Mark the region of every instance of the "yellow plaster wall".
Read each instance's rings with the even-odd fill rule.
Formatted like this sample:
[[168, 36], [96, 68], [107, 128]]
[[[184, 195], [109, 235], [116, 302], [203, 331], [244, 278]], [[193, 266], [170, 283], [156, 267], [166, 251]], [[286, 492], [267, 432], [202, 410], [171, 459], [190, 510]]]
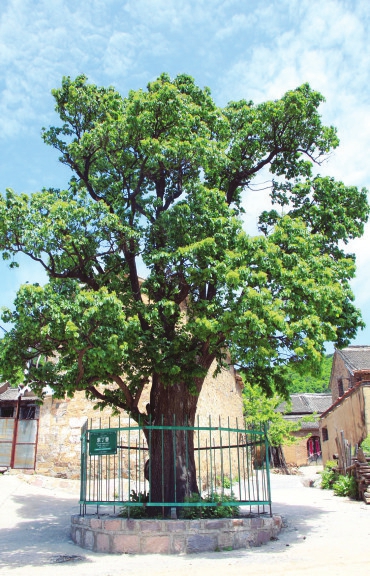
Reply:
[[335, 439], [340, 439], [340, 431], [345, 430], [345, 437], [353, 446], [359, 443], [369, 433], [370, 411], [370, 384], [363, 384], [356, 387], [351, 394], [345, 397], [325, 415], [321, 418], [320, 422], [321, 438], [322, 436], [322, 429], [326, 427], [328, 434], [328, 441], [322, 440], [323, 463], [333, 459], [333, 455], [338, 454], [338, 447]]
[[295, 437], [299, 439], [295, 444], [282, 446], [283, 453], [288, 466], [304, 466], [309, 464], [308, 460], [307, 447], [307, 442], [310, 436], [320, 436], [319, 430], [316, 429], [312, 430], [302, 430], [291, 433]]
[[332, 396], [332, 400], [333, 404], [339, 397], [338, 388], [338, 379], [342, 378], [344, 392], [349, 389], [351, 379], [351, 375], [346, 366], [343, 360], [337, 352], [334, 357], [331, 374], [330, 385]]

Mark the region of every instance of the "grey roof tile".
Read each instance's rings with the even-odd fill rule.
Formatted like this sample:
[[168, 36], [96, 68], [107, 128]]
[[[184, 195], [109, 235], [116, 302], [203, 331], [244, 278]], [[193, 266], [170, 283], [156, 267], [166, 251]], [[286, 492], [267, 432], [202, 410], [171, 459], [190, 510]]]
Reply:
[[336, 351], [342, 358], [348, 368], [352, 372], [359, 370], [370, 370], [370, 345], [357, 346], [353, 345]]
[[[5, 401], [17, 401], [18, 397], [18, 389], [16, 388], [9, 388], [3, 392], [0, 396], [0, 402]], [[22, 396], [22, 401], [25, 400], [36, 400], [37, 396], [31, 391]]]
[[[315, 413], [320, 414], [330, 407], [332, 403], [332, 395], [325, 393], [300, 393], [298, 394], [292, 394], [290, 398], [291, 400], [291, 407], [288, 412], [288, 414], [295, 414], [300, 415]], [[277, 406], [277, 411], [284, 412], [287, 408], [287, 403], [285, 402]]]
[[319, 422], [317, 421], [303, 421], [301, 420], [302, 416], [296, 415], [285, 415], [283, 419], [289, 422], [300, 422], [301, 426], [301, 430], [319, 430]]

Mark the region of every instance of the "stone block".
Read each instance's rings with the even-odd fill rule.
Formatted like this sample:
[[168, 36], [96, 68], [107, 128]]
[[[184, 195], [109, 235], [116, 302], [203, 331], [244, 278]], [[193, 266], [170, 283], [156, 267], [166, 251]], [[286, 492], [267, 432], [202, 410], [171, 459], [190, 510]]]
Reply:
[[168, 554], [170, 551], [170, 540], [169, 536], [162, 535], [160, 536], [146, 536], [141, 538], [141, 552], [145, 554]]
[[253, 538], [251, 534], [249, 532], [245, 531], [242, 531], [234, 533], [233, 539], [233, 543], [232, 545], [234, 549], [236, 549], [249, 548], [252, 542], [253, 542]]
[[97, 518], [93, 518], [88, 521], [91, 528], [91, 529], [95, 530], [97, 529], [101, 529], [102, 525], [102, 520]]
[[202, 529], [204, 524], [202, 521], [198, 521], [190, 520], [186, 522], [187, 526], [187, 530], [190, 532], [196, 532]]
[[259, 517], [257, 518], [252, 518], [251, 521], [251, 528], [254, 529], [261, 528], [263, 525], [263, 519]]
[[86, 418], [84, 417], [80, 417], [82, 418], [69, 418], [69, 424], [70, 428], [77, 428], [80, 430], [82, 426], [86, 421]]
[[136, 520], [132, 519], [122, 520], [122, 529], [124, 530], [128, 530], [133, 532], [140, 528], [139, 522]]
[[186, 552], [189, 553], [196, 553], [216, 550], [218, 543], [217, 536], [208, 534], [206, 535], [196, 534], [192, 535], [188, 537], [187, 541]]
[[96, 535], [96, 542], [95, 551], [100, 552], [110, 552], [110, 544], [109, 535], [103, 533], [99, 533], [97, 534]]
[[80, 435], [73, 435], [69, 436], [69, 439], [68, 439], [71, 444], [75, 444], [80, 443]]
[[160, 520], [154, 521], [156, 520], [149, 520], [145, 521], [141, 521], [140, 523], [140, 527], [142, 532], [149, 532], [147, 531], [156, 532], [161, 532], [162, 530], [162, 521]]
[[119, 519], [110, 519], [104, 521], [104, 529], [108, 531], [116, 531], [121, 530], [122, 525], [122, 521]]
[[242, 526], [244, 525], [244, 520], [242, 519], [232, 519], [231, 523], [233, 527]]
[[234, 543], [234, 532], [222, 531], [221, 530], [218, 534], [218, 545], [220, 549], [226, 548], [233, 547]]
[[271, 535], [269, 531], [265, 530], [262, 530], [257, 532], [256, 537], [254, 541], [256, 546], [260, 546], [270, 541], [271, 537]]
[[112, 552], [117, 553], [122, 553], [135, 554], [140, 553], [140, 539], [139, 535], [133, 534], [116, 534], [112, 536]]
[[179, 520], [176, 520], [172, 521], [168, 521], [163, 524], [164, 530], [170, 532], [185, 531], [186, 527], [186, 525], [184, 521]]
[[204, 528], [205, 528], [209, 530], [219, 530], [224, 529], [228, 527], [228, 520], [219, 519], [217, 520], [206, 520]]
[[88, 530], [84, 530], [83, 533], [83, 547], [87, 549], [92, 550], [94, 549], [94, 534], [92, 531]]
[[75, 528], [72, 534], [71, 534], [73, 542], [80, 546], [82, 542], [82, 533], [80, 528]]
[[177, 554], [182, 554], [186, 552], [186, 540], [183, 534], [182, 536], [179, 535], [175, 535], [172, 540], [172, 544], [171, 548], [170, 553]]

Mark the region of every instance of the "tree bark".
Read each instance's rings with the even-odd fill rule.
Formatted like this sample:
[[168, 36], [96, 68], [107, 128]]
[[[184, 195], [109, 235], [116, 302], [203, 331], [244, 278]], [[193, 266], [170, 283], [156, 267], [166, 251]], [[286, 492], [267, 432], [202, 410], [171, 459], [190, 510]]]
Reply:
[[[194, 493], [199, 493], [197, 483], [194, 450], [194, 430], [151, 430], [149, 427], [146, 431], [150, 459], [147, 468], [147, 474], [150, 485], [150, 501], [155, 502], [182, 503], [186, 497]], [[152, 426], [194, 426], [198, 395], [191, 394], [186, 383], [177, 383], [169, 386], [165, 386], [154, 376], [152, 385], [149, 408]]]

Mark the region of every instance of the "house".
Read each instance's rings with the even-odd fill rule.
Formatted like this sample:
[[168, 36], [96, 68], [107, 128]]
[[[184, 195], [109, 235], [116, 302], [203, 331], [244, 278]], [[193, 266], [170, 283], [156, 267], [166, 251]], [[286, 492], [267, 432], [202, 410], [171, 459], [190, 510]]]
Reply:
[[[81, 442], [81, 428], [88, 420], [92, 420], [94, 428], [117, 425], [118, 420], [114, 420], [111, 410], [106, 408], [102, 412], [94, 410], [95, 402], [86, 399], [84, 392], [76, 392], [73, 398], [56, 399], [49, 388], [42, 405], [37, 405], [37, 399], [30, 390], [20, 394], [18, 390], [6, 384], [0, 385], [0, 467], [34, 470], [41, 474], [66, 478], [80, 478]], [[220, 417], [222, 422], [227, 423], [228, 417], [233, 424], [236, 420], [243, 423], [242, 382], [232, 365], [223, 368], [214, 379], [213, 374], [216, 367], [214, 363], [210, 368], [198, 400], [197, 416], [202, 424], [209, 424], [209, 415], [218, 427]], [[121, 426], [127, 426], [129, 421], [128, 415], [122, 411], [119, 419]], [[149, 388], [141, 401], [144, 407], [148, 401]]]
[[335, 350], [330, 380], [330, 385], [332, 400], [331, 405], [320, 415], [320, 426], [322, 441], [323, 464], [328, 460], [344, 458], [343, 450], [344, 445], [354, 447], [370, 434], [370, 346], [358, 346], [354, 345], [340, 350]]
[[321, 462], [322, 456], [321, 442], [319, 428], [318, 416], [328, 408], [331, 404], [331, 394], [321, 393], [297, 393], [290, 396], [291, 403], [286, 413], [287, 403], [285, 402], [279, 405], [277, 410], [284, 413], [284, 419], [289, 422], [300, 423], [300, 429], [291, 434], [298, 439], [296, 443], [282, 446], [282, 450], [285, 461], [288, 466], [301, 466], [313, 463]]

